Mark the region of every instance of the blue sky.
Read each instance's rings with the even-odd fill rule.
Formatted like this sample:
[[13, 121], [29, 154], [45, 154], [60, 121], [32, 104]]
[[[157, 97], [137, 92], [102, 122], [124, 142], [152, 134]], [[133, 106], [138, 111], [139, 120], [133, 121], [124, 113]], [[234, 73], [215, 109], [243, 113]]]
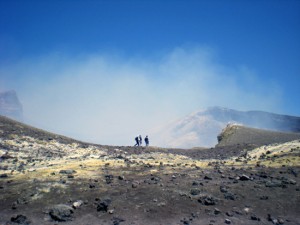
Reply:
[[[237, 0], [185, 1], [181, 0], [105, 1], [51, 0], [33, 1], [0, 0], [0, 90], [15, 89], [24, 105], [24, 112], [28, 122], [54, 131], [72, 135], [77, 137], [81, 135], [88, 139], [110, 143], [117, 128], [123, 134], [136, 135], [137, 130], [148, 130], [170, 119], [175, 119], [198, 109], [216, 105], [244, 110], [258, 109], [300, 116], [299, 94], [300, 66], [300, 1], [296, 0]], [[79, 128], [90, 118], [89, 130], [97, 119], [97, 126], [111, 127], [110, 134], [103, 134], [98, 129], [82, 134]], [[92, 133], [101, 133], [104, 139], [90, 138]], [[120, 129], [120, 126], [130, 126], [132, 123], [132, 130]], [[73, 114], [68, 122], [61, 123], [69, 114]], [[91, 95], [96, 96], [92, 102], [87, 101]], [[77, 103], [87, 110], [78, 108]], [[115, 107], [116, 102], [121, 108]], [[81, 121], [76, 123], [72, 119]], [[139, 124], [143, 121], [144, 127]], [[87, 117], [81, 117], [86, 113]]]

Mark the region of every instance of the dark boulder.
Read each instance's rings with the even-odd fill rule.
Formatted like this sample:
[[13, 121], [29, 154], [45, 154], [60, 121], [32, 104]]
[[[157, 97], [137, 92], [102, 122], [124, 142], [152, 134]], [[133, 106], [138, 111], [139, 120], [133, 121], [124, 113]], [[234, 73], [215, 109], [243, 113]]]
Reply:
[[108, 184], [112, 183], [114, 176], [112, 175], [105, 175], [105, 179], [107, 184]]
[[61, 204], [57, 205], [56, 205], [50, 209], [49, 214], [51, 217], [53, 219], [57, 221], [67, 221], [71, 220], [71, 217], [73, 213], [73, 208], [67, 205]]
[[212, 196], [203, 196], [199, 198], [198, 201], [199, 202], [204, 205], [216, 205], [217, 201], [217, 199]]
[[72, 169], [69, 169], [65, 170], [59, 170], [61, 171], [59, 173], [63, 174], [67, 174], [68, 175], [76, 173], [76, 171]]
[[198, 189], [191, 189], [190, 194], [193, 195], [199, 195], [201, 191]]
[[236, 197], [233, 193], [229, 192], [225, 192], [224, 194], [224, 198], [228, 200], [233, 200], [233, 202], [236, 198]]
[[108, 210], [108, 208], [111, 203], [111, 199], [107, 197], [108, 198], [105, 198], [97, 203], [97, 211], [103, 211], [107, 212]]
[[27, 218], [26, 216], [22, 215], [17, 215], [16, 217], [12, 217], [11, 219], [11, 223], [12, 222], [16, 224], [25, 225], [29, 225], [31, 223]]
[[8, 178], [8, 175], [6, 174], [0, 174], [0, 178]]
[[250, 180], [250, 177], [246, 175], [242, 174], [244, 175], [240, 176], [239, 180], [244, 181]]

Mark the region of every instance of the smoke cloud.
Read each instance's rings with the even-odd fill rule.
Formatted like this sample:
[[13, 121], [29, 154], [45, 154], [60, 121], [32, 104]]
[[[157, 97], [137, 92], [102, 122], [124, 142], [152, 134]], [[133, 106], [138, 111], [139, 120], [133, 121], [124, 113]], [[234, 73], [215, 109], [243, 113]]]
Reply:
[[101, 144], [120, 145], [133, 145], [135, 136], [140, 134], [144, 135], [150, 135], [150, 140], [155, 146], [155, 140], [151, 140], [151, 133], [155, 128], [199, 109], [217, 105], [242, 110], [248, 110], [255, 109], [273, 111], [279, 109], [281, 102], [281, 92], [279, 86], [263, 80], [249, 68], [238, 65], [234, 68], [230, 68], [217, 62], [217, 55], [212, 49], [199, 47], [195, 48], [178, 48], [157, 57], [123, 57], [119, 54], [99, 54], [72, 57], [56, 53], [48, 56], [28, 59], [0, 67], [0, 89], [15, 89], [23, 105], [25, 122], [35, 126], [82, 140]]

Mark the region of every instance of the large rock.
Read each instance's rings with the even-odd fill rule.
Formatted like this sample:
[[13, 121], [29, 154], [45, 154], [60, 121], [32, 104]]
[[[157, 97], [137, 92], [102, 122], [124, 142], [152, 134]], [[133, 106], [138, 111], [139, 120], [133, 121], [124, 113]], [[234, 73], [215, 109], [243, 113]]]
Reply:
[[53, 206], [50, 210], [49, 213], [49, 214], [51, 217], [53, 219], [57, 221], [67, 221], [71, 220], [71, 217], [73, 213], [73, 208], [67, 205], [61, 204]]
[[19, 121], [23, 121], [23, 112], [22, 105], [19, 100], [15, 91], [11, 90], [11, 91], [0, 92], [0, 115], [2, 115]]
[[11, 220], [12, 223], [22, 225], [28, 225], [32, 223], [27, 219], [27, 217], [25, 216], [20, 214], [15, 217], [12, 217]]
[[216, 205], [218, 200], [214, 197], [212, 196], [207, 195], [209, 196], [204, 195], [206, 196], [201, 196], [198, 200], [198, 202], [203, 204], [204, 205], [208, 205], [206, 206], [212, 205]]
[[108, 208], [111, 203], [111, 199], [108, 197], [105, 198], [101, 200], [97, 203], [97, 211], [103, 211], [107, 212], [108, 210]]

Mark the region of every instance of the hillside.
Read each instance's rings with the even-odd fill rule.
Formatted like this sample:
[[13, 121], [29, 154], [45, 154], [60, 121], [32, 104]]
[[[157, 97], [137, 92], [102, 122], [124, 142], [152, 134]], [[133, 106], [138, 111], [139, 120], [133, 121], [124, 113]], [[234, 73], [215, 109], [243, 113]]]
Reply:
[[0, 116], [0, 224], [45, 225], [61, 224], [78, 225], [87, 224], [122, 225], [145, 224], [153, 225], [166, 224], [180, 224], [184, 225], [203, 224], [237, 224], [241, 225], [268, 224], [281, 224], [294, 225], [300, 224], [299, 205], [300, 140], [277, 144], [265, 145], [257, 148], [255, 144], [240, 144], [203, 149], [176, 149], [149, 147], [105, 146], [85, 143], [28, 126]]
[[259, 129], [246, 127], [240, 125], [228, 124], [218, 137], [218, 142], [217, 147], [224, 146], [230, 146], [240, 144], [253, 144], [259, 146], [271, 144], [276, 143], [282, 143], [295, 140], [300, 139], [300, 133], [282, 132], [266, 130]]
[[246, 112], [230, 109], [218, 107], [213, 107], [196, 112], [162, 127], [151, 135], [156, 142], [155, 144], [159, 146], [178, 148], [209, 147], [215, 146], [218, 142], [217, 137], [226, 126], [230, 123], [240, 124], [244, 126], [261, 129], [285, 132], [300, 132], [300, 117], [276, 114], [260, 111], [246, 111]]
[[46, 130], [39, 129], [11, 119], [5, 116], [0, 116], [0, 120], [1, 138], [8, 138], [14, 135], [19, 136], [17, 137], [24, 136], [28, 136], [37, 139], [41, 141], [49, 141], [54, 139], [62, 143], [71, 143], [75, 141], [75, 140], [64, 136], [45, 131]]

